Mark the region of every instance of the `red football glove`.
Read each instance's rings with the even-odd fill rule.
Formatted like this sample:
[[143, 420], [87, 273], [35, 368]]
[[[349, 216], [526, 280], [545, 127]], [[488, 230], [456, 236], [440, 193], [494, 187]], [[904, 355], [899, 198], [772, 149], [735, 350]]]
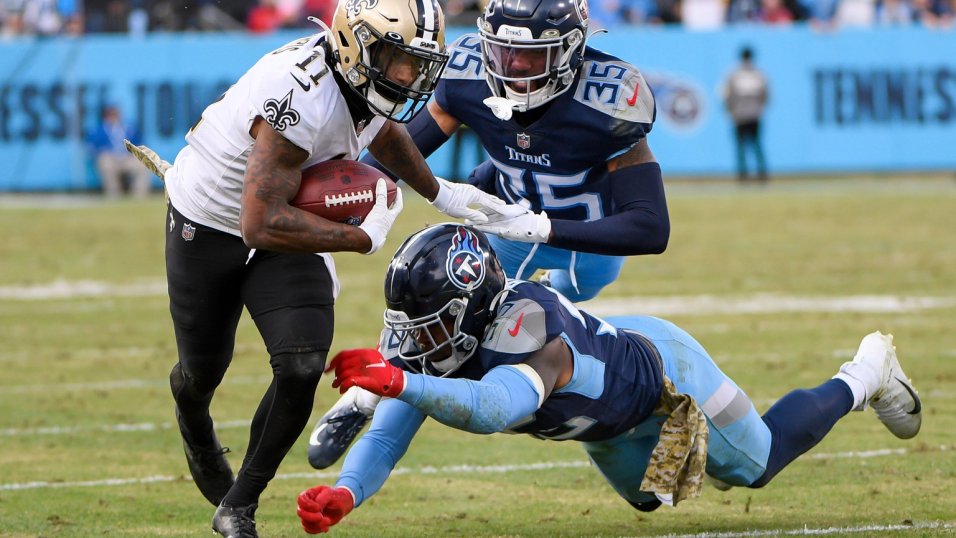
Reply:
[[348, 489], [340, 487], [332, 488], [324, 485], [311, 488], [299, 494], [297, 513], [301, 521], [304, 530], [310, 534], [327, 533], [331, 527], [336, 524], [354, 508], [354, 500], [351, 493]]
[[392, 397], [398, 397], [405, 388], [405, 376], [403, 371], [386, 361], [378, 350], [370, 348], [362, 348], [342, 351], [332, 359], [327, 370], [335, 370], [335, 378], [332, 384], [332, 388], [338, 388], [341, 394], [353, 386], [358, 386], [378, 395]]

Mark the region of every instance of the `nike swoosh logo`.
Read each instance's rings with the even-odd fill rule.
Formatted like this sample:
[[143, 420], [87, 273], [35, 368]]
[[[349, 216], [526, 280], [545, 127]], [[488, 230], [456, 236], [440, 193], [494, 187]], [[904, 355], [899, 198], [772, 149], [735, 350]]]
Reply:
[[639, 91], [639, 85], [636, 85], [633, 95], [629, 98], [625, 100], [629, 106], [634, 106], [636, 102]]
[[294, 75], [290, 73], [290, 75], [304, 91], [308, 91], [311, 87], [311, 85], [307, 83], [304, 83], [301, 81]]
[[316, 428], [315, 428], [309, 438], [309, 444], [312, 446], [320, 446], [320, 443], [318, 441], [318, 436], [328, 425], [328, 423], [323, 423]]
[[522, 312], [519, 316], [518, 320], [513, 328], [508, 330], [508, 332], [512, 337], [516, 337], [519, 331], [521, 325], [523, 321], [524, 313]]
[[914, 390], [910, 387], [908, 383], [898, 378], [895, 379], [901, 383], [904, 388], [910, 395], [913, 399], [915, 403], [914, 407], [912, 411], [908, 412], [909, 415], [915, 415], [921, 413], [921, 402]]
[[368, 364], [364, 367], [369, 368], [385, 368], [386, 366], [385, 362], [381, 362], [379, 363]]

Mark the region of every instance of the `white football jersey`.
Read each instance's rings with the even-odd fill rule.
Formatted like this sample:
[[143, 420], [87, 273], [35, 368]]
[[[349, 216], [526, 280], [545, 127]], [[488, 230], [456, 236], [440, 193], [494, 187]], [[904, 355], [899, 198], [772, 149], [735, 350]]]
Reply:
[[249, 155], [255, 141], [249, 133], [255, 118], [260, 116], [289, 141], [309, 152], [303, 168], [335, 158], [356, 160], [384, 125], [384, 118], [377, 116], [357, 135], [345, 100], [325, 59], [324, 32], [294, 41], [265, 55], [216, 101], [205, 109], [200, 120], [186, 135], [187, 145], [178, 154], [172, 167], [166, 172], [165, 183], [171, 202], [183, 215], [209, 227], [239, 236], [239, 217], [244, 175]]

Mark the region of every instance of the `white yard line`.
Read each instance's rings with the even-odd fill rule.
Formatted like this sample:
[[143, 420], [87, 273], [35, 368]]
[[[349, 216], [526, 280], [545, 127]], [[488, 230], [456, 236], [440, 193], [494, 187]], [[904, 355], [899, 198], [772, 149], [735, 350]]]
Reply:
[[774, 536], [819, 536], [864, 533], [910, 532], [919, 530], [946, 529], [955, 529], [956, 525], [951, 523], [933, 522], [913, 522], [912, 524], [890, 525], [870, 525], [845, 527], [812, 528], [806, 527], [799, 529], [772, 529], [738, 532], [731, 531], [727, 532], [706, 532], [694, 534], [686, 534], [680, 535], [672, 534], [659, 536], [659, 538], [750, 538]]
[[[590, 462], [585, 460], [540, 462], [525, 464], [477, 465], [454, 465], [438, 467], [429, 466], [415, 467], [398, 467], [390, 474], [415, 475], [489, 474], [506, 474], [518, 472], [538, 471], [565, 468], [584, 468], [590, 466]], [[21, 483], [0, 483], [0, 491], [12, 491], [49, 488], [75, 488], [132, 485], [183, 480], [189, 480], [181, 476], [152, 476], [140, 478], [113, 478], [85, 481], [36, 481]], [[923, 454], [927, 452], [925, 447], [915, 452], [905, 449], [881, 449], [857, 452], [848, 452], [812, 454], [805, 457], [819, 460], [832, 459], [863, 459], [895, 455], [904, 455], [912, 453]], [[311, 478], [337, 478], [338, 470], [297, 473], [276, 474], [275, 480]], [[942, 445], [928, 451], [947, 451], [954, 450], [952, 446]]]
[[[944, 296], [857, 295], [851, 296], [795, 296], [758, 293], [739, 296], [700, 295], [692, 296], [646, 296], [598, 299], [582, 303], [581, 307], [596, 314], [605, 316], [644, 313], [656, 315], [732, 314], [795, 312], [897, 312], [956, 307], [956, 297]], [[58, 280], [45, 284], [22, 286], [0, 286], [0, 300], [23, 301], [109, 297], [165, 296], [167, 292], [166, 283], [162, 278], [120, 284], [111, 282], [84, 280], [76, 281]]]

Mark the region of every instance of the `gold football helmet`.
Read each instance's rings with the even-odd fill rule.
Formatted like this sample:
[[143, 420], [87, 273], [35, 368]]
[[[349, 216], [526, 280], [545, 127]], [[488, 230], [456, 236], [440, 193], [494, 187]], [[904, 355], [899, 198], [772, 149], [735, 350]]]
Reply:
[[436, 0], [340, 0], [331, 25], [331, 32], [339, 71], [348, 83], [368, 104], [374, 113], [402, 123], [409, 121], [425, 104], [431, 95], [446, 63], [444, 21], [442, 10]]

